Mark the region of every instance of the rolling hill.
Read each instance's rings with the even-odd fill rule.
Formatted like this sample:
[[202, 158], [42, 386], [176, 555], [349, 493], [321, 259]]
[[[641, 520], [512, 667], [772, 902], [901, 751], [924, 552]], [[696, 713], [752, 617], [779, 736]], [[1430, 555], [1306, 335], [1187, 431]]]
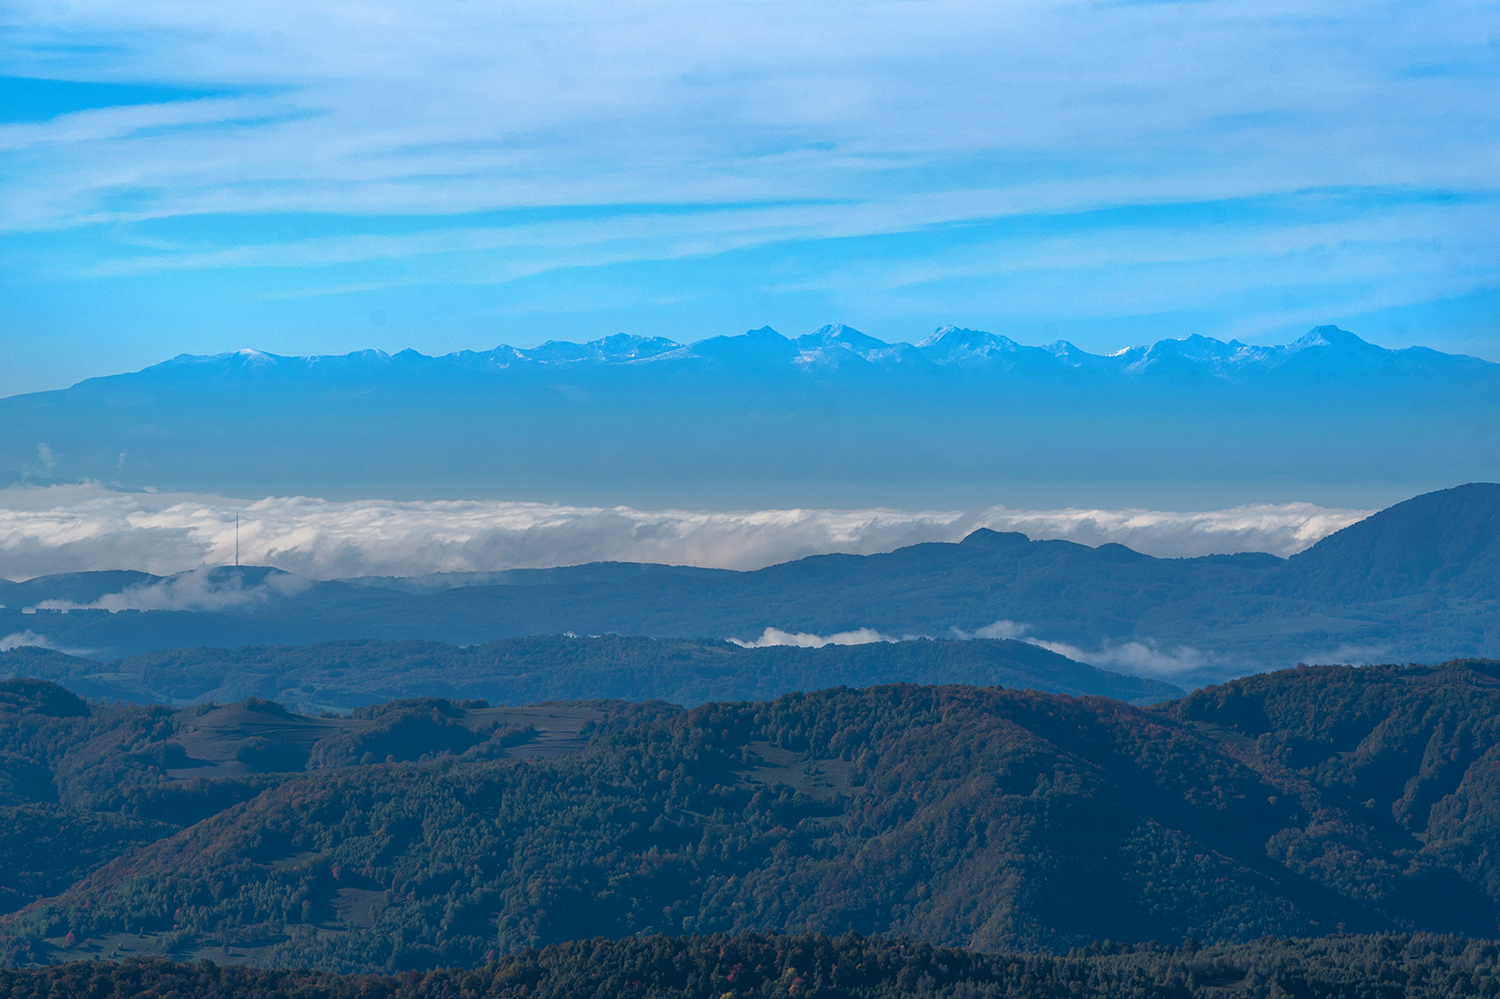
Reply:
[[[8, 961], [48, 961], [102, 954], [161, 953], [351, 971], [480, 964], [486, 957], [583, 937], [758, 931], [892, 934], [980, 950], [1068, 950], [1100, 939], [1246, 941], [1262, 937], [1421, 930], [1490, 937], [1500, 928], [1500, 880], [1492, 850], [1500, 740], [1500, 665], [1464, 660], [1441, 667], [1307, 667], [1244, 679], [1143, 710], [1109, 700], [986, 688], [885, 686], [680, 709], [612, 702], [506, 709], [436, 700], [397, 702], [339, 718], [303, 718], [266, 702], [198, 709], [89, 705], [42, 681], [7, 681], [2, 729], [10, 772], [34, 775], [10, 786], [4, 849], [43, 865], [12, 893], [55, 891], [0, 920]], [[106, 823], [129, 831], [113, 859], [101, 853]], [[82, 844], [76, 853], [35, 849], [38, 836]]]

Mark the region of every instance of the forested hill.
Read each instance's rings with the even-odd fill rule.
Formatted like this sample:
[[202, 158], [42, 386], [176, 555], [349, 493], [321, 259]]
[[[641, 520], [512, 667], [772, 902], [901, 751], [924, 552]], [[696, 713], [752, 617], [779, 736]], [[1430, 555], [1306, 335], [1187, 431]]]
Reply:
[[204, 961], [187, 965], [149, 959], [0, 971], [0, 989], [16, 999], [132, 999], [143, 994], [175, 999], [432, 999], [477, 996], [504, 999], [896, 999], [915, 995], [934, 999], [1222, 999], [1227, 994], [1253, 999], [1454, 999], [1500, 995], [1500, 969], [1495, 942], [1422, 935], [1338, 936], [1311, 940], [1259, 941], [1252, 945], [1180, 946], [1097, 944], [1061, 956], [1011, 953], [984, 954], [876, 938], [747, 934], [583, 940], [500, 958], [474, 970], [446, 970], [383, 976], [264, 970]]
[[345, 717], [304, 718], [263, 701], [196, 709], [88, 704], [48, 683], [8, 681], [0, 701], [8, 805], [0, 830], [16, 911], [0, 923], [10, 962], [155, 952], [347, 971], [482, 964], [487, 955], [600, 935], [761, 931], [895, 934], [979, 950], [1066, 949], [1100, 939], [1242, 941], [1260, 937], [1417, 929], [1492, 937], [1500, 926], [1500, 861], [1488, 848], [1500, 810], [1500, 663], [1463, 661], [1440, 668], [1303, 668], [1212, 688], [1158, 707], [1013, 690], [899, 685], [679, 708], [614, 702], [510, 708], [434, 700], [398, 702]]
[[460, 586], [436, 592], [406, 592], [345, 582], [304, 580], [264, 568], [223, 567], [176, 579], [124, 574], [75, 574], [0, 585], [0, 634], [59, 648], [91, 650], [99, 659], [194, 646], [301, 645], [348, 639], [425, 640], [470, 646], [507, 637], [566, 633], [757, 640], [767, 628], [824, 635], [869, 628], [888, 636], [954, 637], [1003, 623], [1001, 634], [1066, 644], [1097, 665], [1136, 663], [1183, 670], [1191, 686], [1305, 661], [1330, 661], [1353, 648], [1394, 661], [1434, 662], [1458, 656], [1500, 656], [1500, 484], [1477, 483], [1412, 498], [1338, 532], [1288, 560], [1254, 553], [1159, 560], [1118, 545], [1089, 546], [980, 529], [957, 544], [922, 544], [872, 556], [822, 555], [742, 573], [655, 566], [587, 566], [517, 575], [506, 585]]
[[175, 649], [126, 657], [107, 663], [27, 646], [0, 653], [0, 675], [46, 678], [84, 696], [178, 705], [261, 697], [310, 714], [408, 697], [482, 698], [500, 704], [593, 699], [662, 700], [689, 706], [720, 700], [765, 700], [789, 691], [898, 682], [1015, 687], [1075, 695], [1094, 694], [1144, 705], [1181, 695], [1183, 690], [1167, 682], [1100, 670], [1043, 648], [1015, 640], [920, 640], [802, 648], [782, 646], [745, 648], [723, 641], [561, 636], [508, 639], [465, 648], [431, 642], [344, 641], [308, 646]]

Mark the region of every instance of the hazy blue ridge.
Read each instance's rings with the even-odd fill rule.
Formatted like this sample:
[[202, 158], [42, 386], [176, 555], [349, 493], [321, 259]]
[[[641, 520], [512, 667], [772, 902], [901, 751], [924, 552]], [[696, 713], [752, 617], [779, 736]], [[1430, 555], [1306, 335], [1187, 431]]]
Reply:
[[791, 691], [888, 683], [961, 684], [1029, 689], [1053, 693], [1106, 696], [1136, 704], [1153, 704], [1185, 693], [1170, 683], [1100, 670], [1036, 646], [1012, 640], [921, 641], [813, 648], [775, 647], [745, 649], [725, 642], [603, 637], [541, 636], [502, 640], [464, 648], [432, 642], [341, 641], [302, 647], [187, 648], [131, 656], [106, 663], [28, 646], [0, 653], [0, 676], [51, 679], [81, 696], [178, 705], [261, 697], [309, 714], [410, 697], [483, 698], [496, 705], [594, 699], [658, 700], [689, 707], [714, 701], [772, 698]]
[[172, 579], [85, 573], [0, 584], [0, 635], [25, 636], [11, 643], [46, 644], [103, 659], [194, 646], [303, 645], [348, 639], [417, 640], [469, 645], [522, 636], [572, 633], [753, 641], [768, 628], [824, 635], [870, 628], [887, 637], [956, 638], [1001, 623], [986, 634], [1058, 643], [1065, 654], [1112, 670], [1165, 674], [1180, 686], [1308, 661], [1431, 661], [1500, 654], [1500, 484], [1478, 483], [1416, 497], [1349, 527], [1287, 560], [1259, 554], [1159, 560], [1118, 545], [1087, 546], [980, 529], [958, 544], [922, 544], [872, 556], [822, 555], [741, 573], [616, 564], [522, 573], [505, 583], [435, 589], [432, 578], [403, 588], [301, 580], [268, 568], [214, 569], [200, 582], [215, 610], [25, 612], [48, 599], [90, 603], [104, 590], [132, 593], [122, 582], [146, 583], [143, 607], [170, 604]]
[[1065, 342], [1029, 347], [995, 334], [947, 327], [917, 344], [888, 344], [840, 325], [790, 340], [769, 329], [686, 344], [634, 336], [439, 356], [363, 351], [341, 356], [283, 357], [253, 351], [177, 358], [134, 373], [85, 380], [69, 389], [0, 399], [0, 477], [9, 482], [98, 481], [133, 488], [356, 498], [494, 497], [634, 505], [887, 505], [950, 508], [979, 504], [1228, 505], [1252, 499], [1360, 503], [1463, 481], [1500, 478], [1500, 451], [1489, 431], [1499, 427], [1500, 364], [1421, 348], [1388, 351], [1334, 327], [1320, 327], [1290, 345], [1259, 347], [1197, 336], [1096, 356]]

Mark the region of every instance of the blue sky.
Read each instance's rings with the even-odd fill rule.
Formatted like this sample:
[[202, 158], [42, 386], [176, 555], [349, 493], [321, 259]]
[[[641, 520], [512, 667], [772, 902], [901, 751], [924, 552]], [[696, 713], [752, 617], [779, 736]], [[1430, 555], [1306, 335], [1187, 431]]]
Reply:
[[889, 340], [915, 339], [944, 323], [989, 329], [1032, 343], [1064, 337], [1096, 352], [1191, 333], [1282, 343], [1315, 324], [1335, 322], [1389, 347], [1419, 343], [1500, 361], [1500, 3], [1054, 2], [824, 0], [539, 2], [255, 0], [223, 5], [169, 0], [15, 0], [4, 8], [0, 141], [0, 395], [59, 386], [185, 353], [254, 347], [284, 354], [413, 347], [431, 353], [631, 332], [688, 340], [770, 324], [791, 335], [840, 321]]

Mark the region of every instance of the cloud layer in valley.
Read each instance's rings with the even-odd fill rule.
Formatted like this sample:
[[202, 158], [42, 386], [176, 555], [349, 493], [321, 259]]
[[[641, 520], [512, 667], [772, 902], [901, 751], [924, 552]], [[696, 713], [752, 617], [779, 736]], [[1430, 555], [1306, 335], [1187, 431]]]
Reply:
[[[1373, 512], [1298, 504], [1248, 506], [1216, 511], [1181, 513], [1139, 510], [1015, 510], [999, 507], [965, 511], [842, 510], [662, 511], [491, 501], [402, 502], [379, 500], [336, 502], [304, 497], [274, 497], [251, 501], [216, 496], [119, 492], [95, 485], [0, 490], [0, 576], [17, 580], [55, 572], [130, 568], [162, 575], [235, 561], [237, 513], [240, 563], [272, 566], [309, 578], [485, 571], [614, 560], [749, 569], [825, 552], [874, 553], [920, 542], [957, 541], [978, 527], [1021, 532], [1035, 539], [1063, 539], [1091, 545], [1114, 542], [1165, 558], [1251, 550], [1288, 556]], [[187, 589], [161, 599], [187, 599]]]

